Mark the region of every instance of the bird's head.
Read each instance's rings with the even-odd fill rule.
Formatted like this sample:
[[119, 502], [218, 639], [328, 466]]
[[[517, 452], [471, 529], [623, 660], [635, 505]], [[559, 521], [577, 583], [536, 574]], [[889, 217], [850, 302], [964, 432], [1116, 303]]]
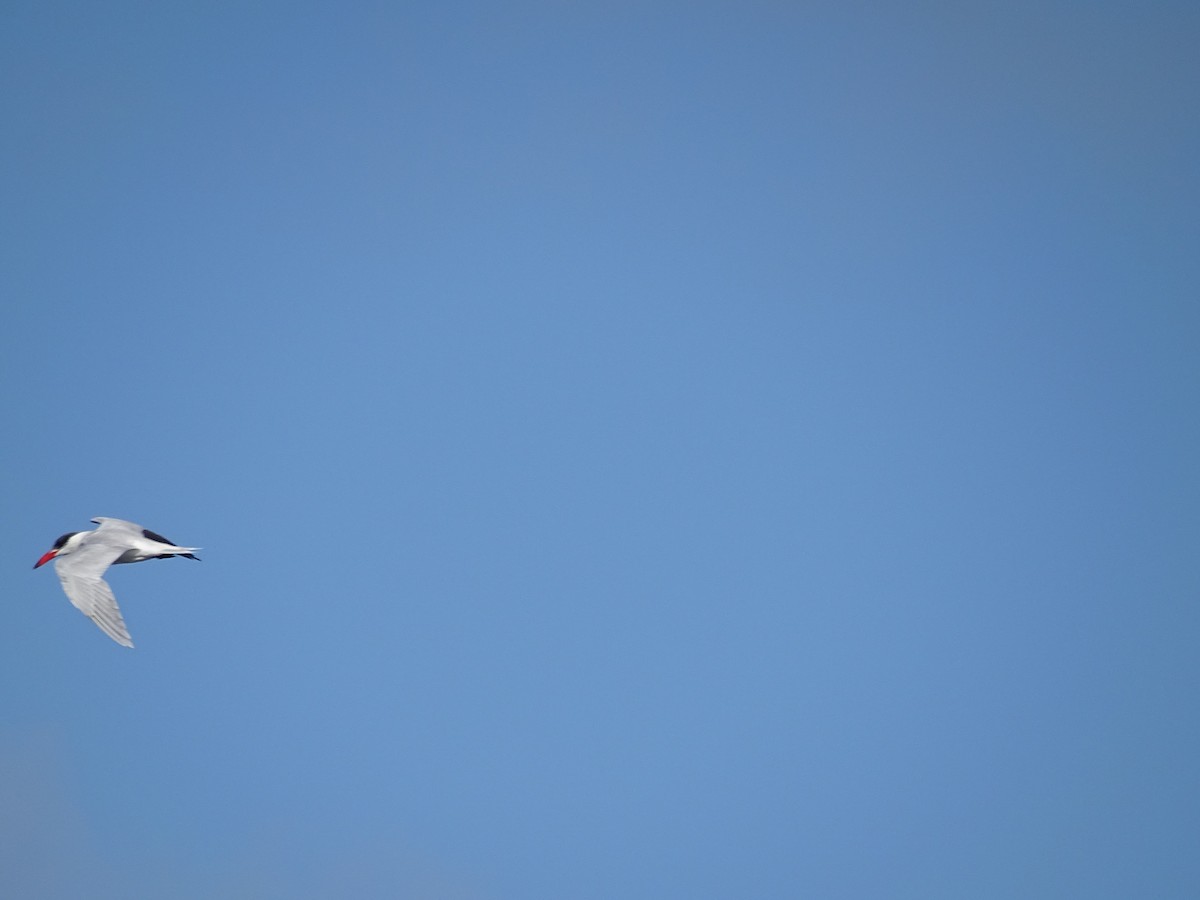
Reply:
[[71, 552], [78, 543], [78, 540], [73, 540], [84, 532], [70, 532], [62, 535], [55, 541], [53, 547], [40, 558], [34, 566], [35, 569], [50, 561], [58, 556], [65, 555]]

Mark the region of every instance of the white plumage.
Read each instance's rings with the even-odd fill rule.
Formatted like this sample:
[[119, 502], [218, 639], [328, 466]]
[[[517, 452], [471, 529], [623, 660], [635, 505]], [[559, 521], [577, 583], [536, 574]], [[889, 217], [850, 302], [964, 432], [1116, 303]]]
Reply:
[[114, 518], [98, 517], [91, 520], [99, 526], [94, 531], [67, 533], [61, 536], [52, 548], [35, 564], [34, 569], [53, 559], [56, 571], [70, 601], [117, 643], [127, 647], [134, 646], [111, 588], [102, 576], [111, 565], [178, 556], [199, 559], [192, 554], [200, 548], [178, 546], [165, 538], [134, 523]]

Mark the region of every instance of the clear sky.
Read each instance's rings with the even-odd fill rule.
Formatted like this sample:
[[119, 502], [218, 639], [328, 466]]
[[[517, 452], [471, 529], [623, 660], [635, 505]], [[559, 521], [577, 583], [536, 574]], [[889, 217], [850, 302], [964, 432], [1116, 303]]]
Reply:
[[[0, 579], [7, 625], [0, 672], [0, 896], [30, 898], [462, 898], [466, 900], [785, 898], [1193, 898], [1200, 895], [1200, 556], [1200, 8], [1194, 3], [1008, 1], [1003, 3], [5, 3], [0, 11], [0, 419], [6, 428]], [[60, 533], [88, 528], [93, 515], [127, 518], [204, 552], [109, 572], [137, 648], [121, 649], [69, 605], [51, 569], [29, 569]]]

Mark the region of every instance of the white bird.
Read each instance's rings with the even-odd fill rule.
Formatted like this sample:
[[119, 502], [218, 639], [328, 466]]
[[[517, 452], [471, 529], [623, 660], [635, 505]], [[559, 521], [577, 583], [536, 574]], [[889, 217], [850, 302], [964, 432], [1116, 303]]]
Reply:
[[178, 546], [160, 535], [127, 521], [113, 518], [99, 517], [90, 520], [100, 526], [92, 531], [67, 533], [58, 538], [51, 549], [37, 561], [35, 569], [52, 560], [65, 592], [71, 602], [117, 643], [132, 648], [133, 644], [110, 586], [103, 580], [102, 575], [111, 565], [180, 556], [198, 560], [192, 553], [202, 548]]

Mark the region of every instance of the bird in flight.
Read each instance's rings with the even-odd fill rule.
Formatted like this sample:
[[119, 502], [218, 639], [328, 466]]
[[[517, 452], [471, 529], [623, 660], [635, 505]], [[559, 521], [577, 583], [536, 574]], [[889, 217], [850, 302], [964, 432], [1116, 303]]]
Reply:
[[114, 518], [98, 517], [90, 520], [100, 526], [92, 531], [66, 533], [58, 538], [52, 547], [34, 565], [35, 569], [52, 560], [64, 590], [73, 605], [94, 621], [96, 625], [117, 643], [130, 648], [134, 646], [110, 586], [101, 577], [111, 565], [180, 556], [199, 561], [193, 552], [202, 548], [178, 546], [162, 536], [131, 522]]

